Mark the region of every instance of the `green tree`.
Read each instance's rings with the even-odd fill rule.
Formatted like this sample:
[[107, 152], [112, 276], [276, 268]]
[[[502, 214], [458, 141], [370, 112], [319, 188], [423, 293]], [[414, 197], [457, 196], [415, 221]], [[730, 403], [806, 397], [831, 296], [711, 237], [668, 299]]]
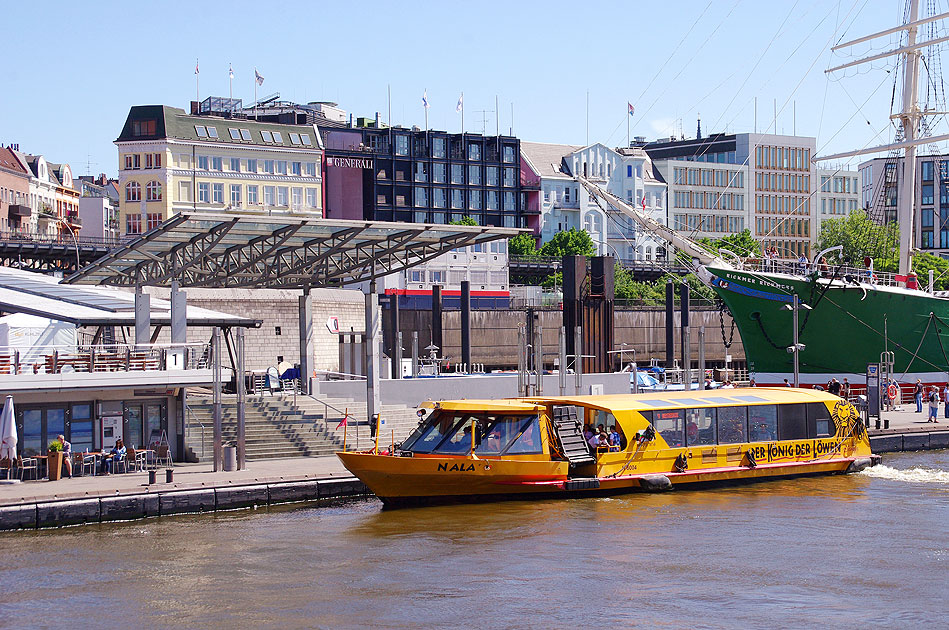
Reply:
[[931, 268], [934, 272], [934, 288], [941, 291], [949, 289], [949, 262], [942, 258], [926, 252], [918, 252], [913, 256], [912, 263], [913, 271], [917, 274], [920, 286], [924, 288], [928, 288], [928, 275]]
[[699, 242], [705, 248], [717, 255], [720, 248], [726, 249], [740, 256], [761, 256], [760, 245], [757, 240], [752, 237], [750, 230], [746, 228], [742, 232], [734, 234], [730, 234], [714, 240], [707, 237], [700, 239]]
[[548, 256], [559, 257], [571, 255], [579, 255], [592, 256], [596, 254], [596, 248], [592, 239], [588, 233], [584, 230], [577, 230], [573, 228], [569, 230], [559, 232], [539, 249], [539, 253], [544, 256]]
[[898, 245], [898, 227], [895, 222], [883, 225], [879, 225], [869, 218], [864, 211], [858, 210], [845, 217], [822, 221], [821, 232], [817, 242], [817, 250], [821, 251], [839, 245], [843, 246], [842, 259], [856, 265], [862, 265], [864, 258], [869, 257], [874, 260], [874, 268], [883, 271], [895, 270], [898, 263], [899, 254]]
[[460, 219], [454, 220], [449, 223], [451, 225], [476, 226], [478, 225], [476, 220], [470, 216], [466, 215]]
[[508, 250], [510, 255], [525, 256], [536, 256], [538, 253], [534, 236], [528, 233], [520, 233], [508, 240]]

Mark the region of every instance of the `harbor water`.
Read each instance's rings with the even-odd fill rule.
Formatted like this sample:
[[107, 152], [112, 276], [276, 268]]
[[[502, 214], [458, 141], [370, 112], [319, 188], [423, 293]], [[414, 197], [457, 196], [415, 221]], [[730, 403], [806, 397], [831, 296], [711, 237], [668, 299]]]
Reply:
[[887, 455], [883, 466], [854, 475], [788, 480], [706, 490], [572, 500], [521, 501], [384, 511], [377, 500], [357, 500], [329, 507], [297, 506], [2, 534], [3, 580], [0, 589], [0, 627], [79, 627], [113, 625], [153, 628], [233, 627], [522, 628], [618, 627], [761, 628], [794, 627], [848, 628], [945, 627], [949, 577], [949, 451]]

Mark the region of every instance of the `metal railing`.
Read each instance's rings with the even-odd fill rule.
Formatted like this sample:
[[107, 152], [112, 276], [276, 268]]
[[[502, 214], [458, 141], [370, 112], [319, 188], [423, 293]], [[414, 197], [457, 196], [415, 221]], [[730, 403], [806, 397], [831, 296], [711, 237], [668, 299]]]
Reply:
[[[896, 273], [873, 271], [865, 267], [854, 267], [843, 265], [834, 265], [823, 268], [810, 262], [806, 263], [791, 259], [750, 258], [743, 261], [741, 269], [748, 271], [772, 273], [781, 273], [798, 276], [807, 276], [816, 273], [826, 278], [836, 277], [842, 280], [847, 279], [882, 286], [905, 287], [905, 281], [899, 281]], [[926, 280], [920, 277], [920, 283]]]
[[184, 344], [153, 344], [136, 346], [132, 344], [90, 345], [39, 345], [27, 347], [0, 346], [0, 375], [133, 372], [175, 369], [209, 369], [211, 356], [207, 343], [188, 343]]
[[194, 429], [193, 424], [188, 422], [188, 415], [201, 427], [201, 452], [199, 456], [196, 452], [196, 456], [202, 459], [206, 456], [207, 451], [206, 447], [207, 427], [200, 421], [195, 413], [186, 402], [185, 405], [186, 412], [185, 425], [185, 440], [186, 446], [191, 447], [194, 452], [192, 441]]
[[[30, 242], [46, 244], [63, 244], [71, 247], [75, 244], [70, 234], [52, 234], [11, 230], [0, 230], [0, 241], [17, 242]], [[95, 247], [118, 247], [135, 237], [90, 237], [76, 235], [76, 242], [80, 248], [88, 246]]]

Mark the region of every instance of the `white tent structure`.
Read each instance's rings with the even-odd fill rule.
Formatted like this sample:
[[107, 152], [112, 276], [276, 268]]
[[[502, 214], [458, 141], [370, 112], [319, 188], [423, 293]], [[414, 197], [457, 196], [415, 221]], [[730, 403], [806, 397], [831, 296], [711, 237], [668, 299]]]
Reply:
[[15, 313], [0, 318], [0, 352], [12, 353], [19, 351], [21, 362], [41, 361], [54, 347], [61, 352], [76, 352], [77, 337], [75, 325], [38, 316], [22, 313]]

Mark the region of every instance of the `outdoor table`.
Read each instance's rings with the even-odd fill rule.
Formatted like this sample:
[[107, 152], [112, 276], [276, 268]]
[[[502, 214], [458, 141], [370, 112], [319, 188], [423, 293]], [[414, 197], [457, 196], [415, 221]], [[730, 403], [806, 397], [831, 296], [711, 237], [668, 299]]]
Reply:
[[[37, 460], [38, 466], [41, 464], [44, 471], [43, 477], [48, 477], [48, 455], [32, 455], [28, 457], [30, 457]], [[39, 473], [39, 471], [36, 472]]]

